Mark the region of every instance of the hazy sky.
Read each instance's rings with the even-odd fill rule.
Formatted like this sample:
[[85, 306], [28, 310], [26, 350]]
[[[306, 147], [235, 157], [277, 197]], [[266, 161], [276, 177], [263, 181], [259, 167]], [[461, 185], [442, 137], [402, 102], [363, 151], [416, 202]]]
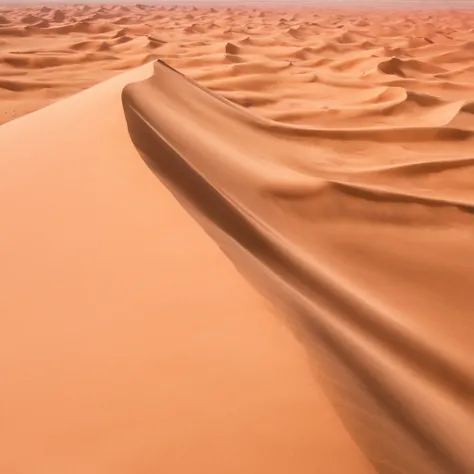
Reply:
[[97, 5], [102, 4], [134, 4], [138, 3], [147, 4], [171, 4], [175, 5], [184, 4], [223, 4], [227, 3], [240, 4], [252, 4], [279, 3], [295, 5], [330, 5], [373, 6], [404, 5], [416, 7], [427, 7], [431, 6], [451, 8], [472, 6], [474, 9], [474, 0], [292, 0], [246, 0], [242, 1], [236, 0], [145, 0], [77, 0], [73, 1], [61, 0], [8, 0], [4, 1], [0, 0], [0, 5], [29, 4], [39, 4], [43, 5], [52, 4], [93, 4]]

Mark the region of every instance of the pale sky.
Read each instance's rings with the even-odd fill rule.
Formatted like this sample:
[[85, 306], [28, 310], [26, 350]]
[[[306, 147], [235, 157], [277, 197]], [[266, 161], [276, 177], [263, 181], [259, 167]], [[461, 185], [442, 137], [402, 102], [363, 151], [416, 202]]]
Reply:
[[198, 4], [260, 4], [271, 3], [275, 4], [308, 5], [329, 5], [333, 6], [337, 5], [364, 6], [386, 6], [390, 5], [397, 6], [430, 7], [430, 6], [451, 8], [462, 7], [474, 7], [474, 0], [292, 0], [246, 0], [242, 1], [236, 0], [152, 0], [78, 0], [73, 1], [61, 0], [8, 0], [4, 1], [0, 0], [0, 6], [4, 5], [27, 4], [45, 5], [50, 4], [92, 4], [96, 5], [105, 4], [134, 4], [138, 3], [147, 4], [167, 4], [176, 5], [183, 4], [187, 5]]

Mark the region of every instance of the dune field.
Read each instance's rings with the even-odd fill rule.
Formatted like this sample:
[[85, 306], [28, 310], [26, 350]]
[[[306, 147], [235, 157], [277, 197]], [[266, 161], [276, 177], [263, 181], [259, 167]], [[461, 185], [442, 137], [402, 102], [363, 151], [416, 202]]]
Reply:
[[169, 474], [471, 474], [474, 464], [474, 10], [402, 9], [401, 3], [390, 8], [252, 6], [74, 5], [0, 7], [0, 218], [0, 473], [5, 474], [144, 474], [161, 472]]

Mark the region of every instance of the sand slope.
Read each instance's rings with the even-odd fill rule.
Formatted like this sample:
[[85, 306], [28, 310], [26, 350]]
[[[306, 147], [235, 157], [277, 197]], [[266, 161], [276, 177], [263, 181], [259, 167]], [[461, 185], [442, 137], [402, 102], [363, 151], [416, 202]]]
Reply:
[[[256, 116], [203, 88], [163, 63], [156, 63], [153, 78], [125, 87], [123, 99], [131, 137], [151, 169], [168, 185], [182, 203], [225, 250], [240, 270], [275, 302], [286, 308], [288, 317], [333, 384], [334, 401], [354, 438], [381, 472], [393, 472], [383, 465], [387, 462], [404, 472], [470, 472], [474, 466], [471, 447], [474, 441], [472, 346], [472, 279], [474, 267], [473, 226], [473, 191], [463, 184], [466, 174], [472, 176], [472, 159], [459, 156], [474, 147], [472, 131], [451, 126], [426, 127], [316, 128], [279, 124]], [[426, 145], [428, 141], [450, 151], [449, 158], [435, 160]], [[362, 164], [353, 156], [363, 146]], [[396, 156], [384, 151], [396, 147], [400, 150]]]
[[2, 196], [0, 206], [4, 231], [0, 234], [1, 280], [0, 352], [2, 388], [0, 392], [0, 466], [2, 473], [134, 472], [262, 473], [311, 473], [319, 469], [335, 474], [352, 469], [359, 474], [373, 472], [314, 379], [307, 357], [267, 303], [254, 293], [217, 248], [157, 181], [135, 151], [127, 133], [120, 97], [124, 84], [151, 74], [148, 66], [106, 82], [72, 98], [1, 127], [0, 140], [3, 152], [0, 167]]
[[[473, 325], [474, 237], [473, 154], [474, 15], [467, 12], [344, 11], [236, 8], [134, 6], [1, 8], [0, 13], [0, 100], [5, 122], [0, 129], [0, 212], [4, 226], [0, 238], [1, 279], [0, 308], [0, 416], [0, 471], [10, 473], [118, 472], [277, 473], [351, 473], [468, 474], [474, 471], [474, 412]], [[156, 59], [160, 61], [129, 71], [67, 99], [13, 121], [8, 121], [122, 71]]]

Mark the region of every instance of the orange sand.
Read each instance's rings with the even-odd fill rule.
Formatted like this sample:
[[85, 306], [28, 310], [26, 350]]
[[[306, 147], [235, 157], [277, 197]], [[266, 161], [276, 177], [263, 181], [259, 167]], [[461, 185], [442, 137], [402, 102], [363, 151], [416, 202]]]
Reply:
[[[148, 7], [136, 6], [0, 8], [0, 105], [3, 124], [0, 128], [0, 263], [0, 473], [11, 474], [117, 473], [276, 474], [469, 474], [474, 472], [474, 158], [474, 13], [465, 12], [348, 11], [193, 7]], [[15, 120], [10, 120], [85, 88], [90, 89]], [[122, 70], [141, 66], [93, 86]]]

